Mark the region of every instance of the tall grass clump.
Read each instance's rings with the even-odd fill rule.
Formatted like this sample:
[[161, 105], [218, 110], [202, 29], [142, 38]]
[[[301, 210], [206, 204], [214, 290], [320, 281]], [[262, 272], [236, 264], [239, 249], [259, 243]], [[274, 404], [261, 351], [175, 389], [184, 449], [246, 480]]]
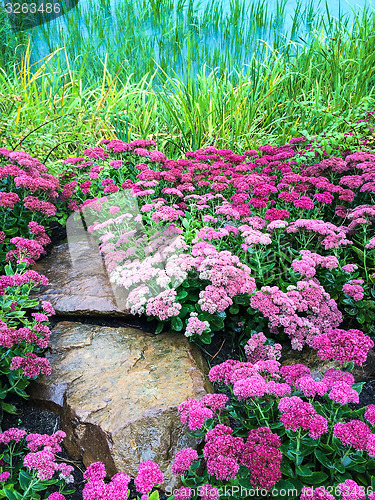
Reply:
[[13, 31], [10, 23], [7, 16], [3, 3], [1, 3], [0, 6], [0, 68], [4, 69], [8, 68], [15, 62], [15, 58], [17, 53], [22, 54], [21, 49], [22, 45], [26, 43], [28, 36], [24, 33], [17, 33]]
[[[14, 147], [20, 143], [29, 146], [35, 155], [42, 149], [50, 159], [66, 150], [72, 152], [79, 144], [116, 136], [127, 141], [137, 139], [155, 139], [171, 156], [207, 145], [235, 148], [250, 148], [264, 138], [280, 144], [297, 134], [314, 135], [326, 132], [344, 132], [374, 100], [375, 14], [370, 8], [333, 17], [325, 4], [325, 15], [311, 2], [298, 2], [294, 16], [288, 21], [285, 0], [278, 0], [275, 11], [271, 11], [263, 0], [222, 2], [214, 1], [199, 9], [195, 0], [124, 0], [111, 7], [107, 2], [92, 4], [90, 0], [66, 15], [31, 32], [30, 44], [25, 48], [22, 58], [15, 60], [13, 67], [0, 73], [0, 93], [20, 96], [22, 101], [8, 104], [1, 114], [7, 125], [4, 142]], [[304, 26], [304, 35], [297, 35]]]

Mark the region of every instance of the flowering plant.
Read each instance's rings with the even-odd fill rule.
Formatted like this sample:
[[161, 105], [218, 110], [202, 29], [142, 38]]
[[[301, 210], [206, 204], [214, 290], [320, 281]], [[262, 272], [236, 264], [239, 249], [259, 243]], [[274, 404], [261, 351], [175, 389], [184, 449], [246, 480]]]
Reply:
[[12, 500], [40, 500], [40, 492], [44, 491], [53, 486], [58, 488], [58, 492], [53, 493], [49, 496], [49, 500], [60, 500], [65, 498], [62, 493], [69, 494], [75, 491], [66, 489], [67, 485], [74, 481], [72, 474], [74, 468], [61, 460], [57, 454], [62, 451], [60, 444], [65, 436], [65, 432], [59, 431], [51, 435], [28, 434], [23, 430], [16, 428], [11, 428], [0, 434], [0, 472], [0, 497]]
[[[132, 314], [142, 314], [158, 320], [157, 334], [165, 328], [184, 332], [192, 341], [209, 344], [214, 331], [238, 331], [239, 325], [245, 342], [253, 332], [264, 331], [269, 338], [275, 335], [289, 337], [295, 350], [312, 344], [315, 336], [326, 334], [344, 321], [353, 329], [362, 328], [371, 334], [375, 317], [374, 289], [372, 284], [375, 268], [373, 262], [373, 164], [375, 155], [368, 152], [364, 138], [360, 153], [337, 147], [337, 156], [331, 156], [333, 140], [326, 138], [319, 142], [301, 136], [280, 147], [264, 145], [239, 155], [231, 151], [208, 147], [186, 153], [186, 158], [171, 161], [158, 151], [150, 151], [156, 144], [152, 141], [103, 141], [101, 146], [85, 150], [82, 156], [64, 160], [64, 171], [60, 180], [64, 184], [62, 196], [72, 210], [79, 210], [85, 214], [93, 208], [97, 218], [93, 231], [98, 237], [113, 283], [126, 291], [128, 308]], [[178, 242], [178, 255], [168, 258], [168, 269], [164, 269], [144, 252], [149, 242], [141, 239], [149, 234], [152, 249], [153, 236], [169, 227]], [[131, 197], [137, 208], [136, 215], [119, 203], [121, 196]], [[131, 214], [142, 228], [141, 233], [133, 225]]]
[[[127, 500], [130, 493], [128, 487], [131, 478], [126, 473], [118, 473], [113, 476], [110, 482], [106, 483], [104, 480], [106, 475], [105, 467], [103, 463], [99, 462], [95, 462], [88, 467], [84, 474], [84, 478], [87, 481], [83, 490], [83, 500], [100, 500], [104, 499], [111, 500]], [[157, 490], [152, 492], [154, 487], [160, 485], [163, 481], [163, 474], [156, 463], [150, 460], [139, 463], [138, 473], [134, 480], [135, 487], [137, 492], [141, 493], [141, 500], [159, 500], [159, 494]]]
[[0, 299], [1, 303], [0, 318], [0, 371], [3, 376], [0, 388], [0, 398], [2, 402], [2, 410], [14, 412], [14, 406], [4, 402], [9, 392], [24, 398], [28, 397], [25, 390], [31, 380], [41, 374], [50, 374], [50, 367], [48, 361], [44, 358], [39, 356], [48, 345], [50, 334], [50, 330], [48, 326], [50, 315], [55, 314], [50, 302], [43, 301], [41, 305], [42, 312], [30, 312], [39, 304], [39, 300], [29, 298], [30, 292], [37, 288], [39, 284], [48, 284], [47, 278], [32, 270], [27, 269], [27, 262], [22, 262], [13, 267], [9, 262], [5, 268], [6, 274], [0, 276]]
[[1, 223], [0, 240], [0, 257], [2, 262], [28, 259], [30, 264], [34, 263], [34, 259], [38, 259], [40, 255], [44, 253], [44, 247], [51, 242], [44, 225], [58, 217], [56, 203], [61, 182], [54, 176], [47, 173], [47, 169], [40, 161], [21, 151], [11, 151], [0, 147], [0, 219]]
[[[230, 486], [240, 485], [248, 489], [259, 487], [268, 490], [281, 488], [302, 490], [305, 485], [319, 486], [352, 480], [371, 485], [375, 480], [375, 404], [355, 410], [351, 405], [358, 403], [362, 384], [354, 384], [354, 378], [350, 372], [334, 368], [328, 370], [317, 380], [313, 378], [308, 367], [300, 364], [281, 366], [275, 358], [278, 349], [268, 347], [261, 353], [259, 342], [255, 347], [251, 342], [247, 351], [251, 355], [262, 355], [257, 362], [228, 360], [211, 368], [209, 375], [210, 381], [219, 384], [227, 394], [209, 394], [199, 401], [190, 399], [180, 405], [181, 420], [187, 424], [195, 437], [203, 437], [205, 442], [201, 456], [189, 449], [180, 451], [176, 456], [173, 468], [175, 473], [182, 476], [184, 486], [191, 489], [188, 498], [196, 498], [196, 487], [202, 484], [208, 484], [222, 490], [225, 485]], [[180, 498], [178, 493], [175, 500]]]

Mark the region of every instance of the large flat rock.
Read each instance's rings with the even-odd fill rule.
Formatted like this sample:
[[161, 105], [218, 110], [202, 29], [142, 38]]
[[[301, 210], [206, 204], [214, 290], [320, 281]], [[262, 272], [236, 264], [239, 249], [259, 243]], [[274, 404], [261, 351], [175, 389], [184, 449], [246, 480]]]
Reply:
[[[64, 242], [53, 248], [50, 254], [38, 262], [34, 267], [36, 271], [46, 276], [49, 280], [49, 284], [41, 287], [41, 291], [35, 295], [42, 300], [50, 301], [58, 315], [69, 316], [129, 316], [129, 312], [116, 302], [114, 293], [98, 249], [87, 240], [75, 240], [70, 237], [69, 242]], [[116, 292], [117, 300], [120, 295]]]
[[183, 336], [174, 334], [150, 335], [131, 328], [113, 328], [63, 321], [54, 326], [47, 355], [52, 367], [52, 375], [33, 382], [31, 389], [31, 399], [40, 406], [58, 412], [61, 416], [62, 428], [67, 434], [64, 445], [72, 459], [82, 458], [86, 466], [95, 461], [102, 461], [111, 475], [121, 470], [134, 477], [139, 463], [145, 460], [153, 460], [158, 463], [165, 474], [166, 484], [175, 485], [170, 466], [175, 453], [185, 447], [198, 445], [196, 441], [188, 435], [186, 426], [181, 424], [176, 407], [188, 397], [199, 399], [212, 390], [206, 376], [206, 365], [198, 350]]

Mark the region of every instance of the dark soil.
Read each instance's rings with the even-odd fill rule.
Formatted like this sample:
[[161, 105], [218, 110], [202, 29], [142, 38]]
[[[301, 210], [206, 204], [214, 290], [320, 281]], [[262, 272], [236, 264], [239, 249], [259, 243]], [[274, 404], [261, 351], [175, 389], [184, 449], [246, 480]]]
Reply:
[[359, 405], [357, 405], [358, 408], [369, 405], [370, 404], [375, 404], [375, 380], [371, 380], [371, 381], [366, 382], [363, 388], [359, 398]]

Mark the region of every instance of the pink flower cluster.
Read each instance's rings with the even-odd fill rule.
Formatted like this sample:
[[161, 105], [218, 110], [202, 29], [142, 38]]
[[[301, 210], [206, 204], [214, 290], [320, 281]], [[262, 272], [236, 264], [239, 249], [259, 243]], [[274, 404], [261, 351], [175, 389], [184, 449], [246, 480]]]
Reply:
[[163, 474], [156, 463], [152, 461], [148, 460], [139, 464], [138, 473], [134, 481], [137, 491], [143, 494], [142, 498], [153, 489], [153, 487], [163, 482]]
[[320, 220], [308, 219], [298, 219], [298, 220], [291, 222], [286, 230], [287, 233], [297, 233], [304, 232], [316, 234], [321, 245], [326, 249], [334, 249], [338, 248], [342, 245], [348, 245], [354, 243], [346, 237], [347, 230], [345, 228], [336, 226], [332, 223]]
[[209, 419], [214, 417], [212, 410], [203, 405], [202, 402], [194, 399], [189, 398], [178, 406], [178, 410], [180, 414], [180, 418], [181, 422], [188, 424], [189, 429], [193, 431], [202, 428], [205, 421]]
[[346, 284], [343, 285], [342, 289], [344, 293], [350, 297], [352, 297], [355, 301], [359, 301], [363, 299], [364, 295], [364, 290], [362, 286], [364, 282], [364, 281], [360, 279], [361, 280], [351, 280]]
[[16, 370], [21, 369], [23, 376], [30, 378], [35, 378], [41, 374], [46, 375], [51, 375], [51, 369], [49, 361], [45, 358], [38, 357], [35, 353], [30, 352], [25, 354], [25, 357], [17, 356], [13, 356], [10, 366], [10, 370]]
[[281, 413], [280, 421], [282, 422], [286, 429], [290, 429], [296, 431], [300, 428], [308, 432], [313, 439], [316, 439], [320, 436], [328, 431], [328, 422], [324, 417], [317, 413], [315, 409], [311, 403], [305, 402], [297, 396], [290, 397], [285, 397], [280, 399], [278, 406], [279, 410]]
[[251, 307], [260, 311], [269, 321], [269, 327], [272, 333], [277, 333], [280, 327], [290, 336], [292, 347], [299, 350], [306, 344], [311, 346], [315, 336], [324, 333], [333, 326], [338, 326], [342, 320], [342, 315], [338, 308], [336, 303], [329, 295], [320, 284], [312, 280], [298, 281], [296, 286], [290, 286], [287, 292], [283, 292], [276, 286], [272, 287], [266, 286], [252, 295], [250, 302]]
[[36, 240], [32, 240], [19, 237], [14, 237], [9, 241], [17, 248], [14, 250], [12, 250], [7, 253], [6, 258], [7, 261], [13, 261], [19, 262], [26, 261], [28, 265], [32, 265], [36, 263], [34, 259], [38, 260], [41, 255], [45, 253], [43, 246]]
[[374, 347], [374, 343], [372, 339], [359, 330], [355, 329], [345, 330], [335, 328], [330, 330], [315, 337], [312, 343], [312, 347], [317, 350], [317, 354], [320, 359], [332, 359], [342, 363], [353, 362], [361, 366], [366, 360], [369, 350]]
[[172, 465], [172, 470], [173, 474], [178, 475], [182, 475], [186, 473], [194, 461], [198, 460], [198, 455], [197, 451], [191, 448], [187, 448], [178, 452], [175, 456], [174, 461]]
[[19, 287], [25, 284], [35, 285], [37, 284], [46, 285], [48, 284], [48, 280], [45, 276], [40, 274], [33, 270], [26, 270], [24, 273], [16, 274], [10, 276], [4, 275], [0, 275], [0, 296], [3, 295], [8, 287]]
[[23, 430], [16, 428], [11, 428], [0, 434], [0, 443], [7, 445], [13, 442], [19, 444], [22, 440], [26, 440], [26, 446], [30, 452], [25, 455], [23, 459], [23, 466], [29, 469], [37, 471], [37, 478], [41, 480], [50, 480], [57, 471], [66, 482], [73, 482], [73, 477], [71, 474], [74, 468], [64, 462], [57, 462], [55, 454], [62, 451], [60, 444], [66, 436], [63, 431], [58, 431], [52, 435], [28, 434]]
[[316, 272], [316, 267], [320, 266], [327, 269], [333, 269], [338, 267], [338, 261], [336, 257], [331, 255], [326, 257], [320, 255], [316, 253], [311, 252], [308, 250], [302, 250], [299, 252], [302, 257], [302, 260], [296, 260], [292, 261], [292, 266], [293, 270], [298, 272], [303, 276], [309, 279], [315, 276]]
[[202, 333], [206, 331], [209, 327], [209, 322], [205, 321], [202, 321], [198, 319], [198, 313], [190, 313], [190, 318], [189, 316], [185, 332], [185, 336], [188, 337], [192, 336], [193, 334], [202, 335]]
[[107, 485], [104, 481], [106, 474], [104, 463], [99, 462], [95, 462], [88, 467], [84, 473], [84, 477], [87, 481], [84, 487], [82, 494], [83, 500], [127, 500], [128, 494], [128, 485], [130, 481], [130, 477], [124, 473], [118, 473], [113, 476], [110, 482]]
[[261, 333], [254, 334], [247, 342], [244, 348], [248, 363], [255, 363], [260, 360], [264, 360], [271, 359], [278, 360], [281, 356], [281, 352], [282, 346], [279, 344], [268, 345], [264, 343], [266, 343], [267, 339], [263, 332], [259, 332]]
[[199, 273], [199, 278], [210, 282], [199, 295], [199, 301], [202, 311], [207, 311], [212, 313], [224, 311], [228, 307], [233, 304], [232, 298], [237, 295], [246, 293], [250, 294], [254, 292], [255, 288], [255, 280], [250, 276], [251, 270], [247, 265], [241, 263], [238, 257], [227, 251], [218, 252], [212, 244], [202, 242], [193, 246], [192, 254], [195, 259], [193, 264]]
[[352, 447], [356, 450], [363, 451], [367, 451], [371, 457], [375, 457], [375, 434], [372, 433], [368, 425], [364, 422], [360, 420], [351, 420], [347, 422], [339, 422], [334, 425], [333, 435], [337, 438], [344, 444]]

